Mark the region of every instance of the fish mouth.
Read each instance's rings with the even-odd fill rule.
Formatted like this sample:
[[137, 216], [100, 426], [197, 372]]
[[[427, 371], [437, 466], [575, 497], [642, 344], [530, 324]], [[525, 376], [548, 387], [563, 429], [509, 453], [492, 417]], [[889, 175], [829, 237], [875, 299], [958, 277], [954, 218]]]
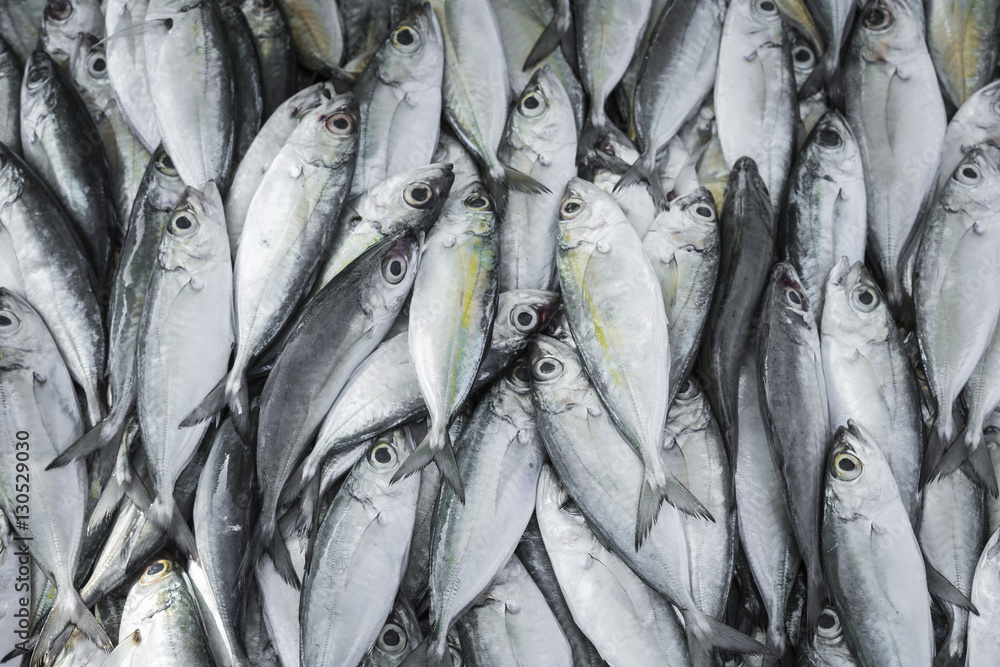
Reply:
[[848, 256], [841, 256], [831, 270], [828, 279], [828, 284], [841, 288], [846, 285], [848, 276], [851, 270], [851, 265]]

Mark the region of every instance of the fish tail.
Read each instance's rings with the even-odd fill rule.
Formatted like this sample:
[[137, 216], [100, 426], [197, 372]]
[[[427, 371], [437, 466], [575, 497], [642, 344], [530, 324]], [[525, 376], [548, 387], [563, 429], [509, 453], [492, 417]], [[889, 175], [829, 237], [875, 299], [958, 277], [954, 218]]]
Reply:
[[647, 466], [645, 473], [638, 504], [636, 528], [636, 547], [637, 551], [655, 523], [662, 503], [666, 501], [681, 512], [714, 522], [714, 518], [705, 506], [679, 480], [667, 471], [662, 483], [656, 479], [654, 471]]
[[776, 619], [775, 622], [770, 622], [767, 631], [766, 645], [775, 655], [766, 657], [763, 664], [767, 667], [792, 667], [794, 664], [794, 651], [790, 643], [787, 632], [783, 626], [783, 619]]
[[827, 595], [826, 585], [822, 573], [821, 565], [817, 562], [812, 564], [807, 561], [806, 566], [807, 591], [806, 600], [806, 619], [807, 627], [811, 630], [817, 626]]
[[266, 545], [271, 543], [276, 528], [273, 518], [267, 520], [262, 515], [250, 537], [243, 557], [241, 561], [233, 587], [233, 591], [242, 590], [248, 590], [246, 586], [252, 577], [256, 564], [264, 554]]
[[198, 406], [186, 417], [180, 423], [180, 428], [186, 428], [194, 426], [214, 416], [224, 408], [227, 402], [228, 388], [231, 376], [227, 375], [209, 392]]
[[924, 561], [928, 593], [936, 599], [967, 611], [979, 616], [978, 610], [967, 596], [959, 590], [939, 571], [929, 563], [925, 556]]
[[603, 124], [595, 123], [593, 118], [589, 118], [585, 124], [579, 136], [577, 157], [579, 162], [590, 161], [596, 163], [591, 166], [603, 168], [619, 173], [623, 173], [631, 167], [629, 163], [615, 155], [610, 155], [600, 150], [598, 146], [608, 138], [610, 132]]
[[447, 650], [447, 642], [446, 633], [439, 633], [435, 631], [415, 648], [400, 665], [400, 667], [452, 667], [451, 653]]
[[87, 456], [93, 452], [106, 449], [117, 442], [121, 437], [125, 429], [129, 411], [117, 409], [117, 403], [114, 410], [105, 418], [57, 456], [47, 465], [46, 470], [61, 467]]
[[437, 426], [429, 431], [423, 440], [396, 472], [391, 481], [396, 482], [424, 468], [429, 462], [434, 461], [442, 475], [463, 504], [465, 500], [463, 484], [448, 432], [446, 427]]
[[171, 494], [166, 495], [170, 497], [157, 496], [149, 507], [149, 518], [175, 542], [190, 559], [198, 560], [198, 554], [194, 535], [181, 514]]
[[522, 71], [530, 70], [551, 54], [564, 40], [570, 25], [557, 12], [539, 37], [526, 59]]
[[132, 657], [142, 641], [141, 631], [137, 629], [124, 640], [123, 640], [105, 660], [102, 664], [102, 667], [125, 667], [131, 664]]
[[653, 199], [662, 210], [669, 207], [668, 197], [664, 191], [658, 174], [656, 170], [656, 147], [647, 147], [646, 151], [627, 170], [614, 187], [614, 192], [617, 193], [626, 188], [645, 183]]
[[103, 420], [107, 413], [103, 402], [100, 396], [100, 392], [94, 386], [85, 391], [85, 395], [87, 406], [87, 418], [90, 425], [94, 427]]
[[295, 569], [289, 550], [280, 530], [274, 530], [271, 538], [269, 551], [277, 572], [285, 582], [297, 590], [301, 588], [301, 583]]
[[247, 379], [244, 375], [239, 377], [239, 380], [229, 395], [230, 415], [234, 428], [244, 444], [250, 444], [251, 440], [250, 409], [250, 399]]
[[58, 587], [53, 606], [41, 630], [30, 664], [34, 667], [46, 664], [51, 664], [66, 644], [74, 627], [90, 638], [99, 647], [105, 650], [110, 650], [112, 645], [105, 631], [88, 609], [77, 591], [70, 584]]
[[106, 521], [117, 508], [125, 495], [124, 489], [115, 477], [112, 477], [106, 485], [100, 496], [88, 522], [87, 529], [87, 533], [91, 534]]
[[[975, 440], [974, 436], [967, 432], [966, 439], [957, 440], [947, 448], [930, 471], [927, 478], [928, 483], [938, 478], [952, 474], [964, 465], [967, 461], [971, 461], [970, 457], [975, 449], [984, 449], [973, 444], [970, 440]], [[992, 475], [994, 487], [996, 483], [991, 461], [987, 453], [986, 457], [988, 466], [988, 470], [973, 470], [970, 476], [979, 484], [980, 473], [988, 478]]]
[[692, 607], [682, 612], [688, 643], [692, 667], [711, 667], [717, 663], [713, 655], [716, 649], [742, 654], [766, 656], [775, 656], [774, 651], [766, 646], [700, 611], [696, 608]]

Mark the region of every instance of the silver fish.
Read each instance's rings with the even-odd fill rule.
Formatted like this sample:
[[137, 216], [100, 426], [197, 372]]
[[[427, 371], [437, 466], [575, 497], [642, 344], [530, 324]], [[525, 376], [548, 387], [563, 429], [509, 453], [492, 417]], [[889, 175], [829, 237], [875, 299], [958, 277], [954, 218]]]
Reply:
[[338, 70], [344, 55], [344, 47], [343, 20], [336, 2], [324, 2], [320, 0], [277, 0], [289, 23], [299, 61], [309, 70], [321, 71]]
[[91, 34], [100, 38], [104, 37], [105, 19], [102, 9], [102, 3], [98, 0], [49, 0], [42, 15], [40, 42], [44, 49], [60, 67], [65, 70], [76, 48], [78, 36], [82, 34]]
[[242, 0], [240, 7], [246, 17], [255, 40], [258, 56], [260, 60], [263, 88], [263, 119], [268, 119], [277, 107], [294, 94], [297, 74], [296, 57], [293, 47], [291, 31], [281, 8], [275, 0]]
[[987, 142], [1000, 143], [1000, 82], [994, 82], [986, 85], [972, 94], [961, 106], [952, 117], [946, 129], [937, 177], [936, 193], [939, 194], [952, 176], [957, 166], [968, 152], [978, 145]]
[[1000, 44], [998, 13], [1000, 6], [995, 0], [928, 0], [925, 4], [927, 30], [926, 35], [928, 49], [943, 90], [952, 104], [959, 108], [974, 93], [994, 78]]
[[412, 477], [399, 484], [390, 484], [392, 475], [414, 446], [409, 432], [405, 427], [378, 439], [350, 474], [319, 525], [310, 568], [304, 582], [300, 611], [302, 644], [302, 662], [303, 666], [357, 665], [379, 639], [386, 618], [391, 611], [407, 558], [415, 515], [419, 478]]
[[143, 44], [143, 27], [150, 0], [107, 0], [105, 10], [105, 31], [111, 38], [106, 43], [108, 77], [125, 120], [148, 151], [153, 152], [161, 142], [160, 130], [158, 126], [146, 71], [146, 54]]
[[397, 596], [393, 609], [379, 632], [377, 641], [367, 656], [358, 667], [397, 667], [413, 648], [420, 643], [422, 636], [415, 612], [405, 598]]
[[441, 123], [442, 95], [441, 90], [444, 73], [444, 40], [440, 24], [429, 4], [418, 5], [405, 17], [375, 54], [358, 80], [353, 92], [358, 96], [360, 112], [358, 160], [351, 188], [351, 197], [363, 194], [390, 177], [431, 163], [438, 143], [438, 129]]
[[827, 297], [821, 335], [822, 354], [831, 424], [843, 424], [852, 419], [867, 430], [878, 443], [895, 479], [901, 500], [914, 527], [918, 525], [920, 475], [924, 449], [924, 439], [918, 385], [900, 336], [883, 295], [861, 262], [853, 263], [843, 256], [830, 272], [825, 291]]
[[44, 10], [47, 4], [47, 0], [27, 0], [23, 2], [8, 2], [0, 6], [0, 33], [5, 41], [12, 47], [22, 62], [26, 61], [36, 46], [38, 41]]
[[995, 631], [1000, 614], [1000, 591], [997, 584], [997, 575], [1000, 568], [1000, 530], [992, 534], [980, 556], [976, 566], [973, 582], [971, 600], [980, 613], [970, 617], [967, 644], [966, 663], [967, 667], [984, 667], [995, 661], [1000, 642]]
[[[255, 38], [251, 30], [248, 20], [241, 9], [234, 4], [220, 3], [220, 11], [233, 70], [240, 74], [234, 77], [234, 129], [232, 155], [232, 164], [236, 165], [240, 162], [258, 133], [264, 120], [264, 99], [263, 76]], [[230, 177], [233, 172], [226, 172]]]
[[835, 607], [861, 665], [887, 667], [895, 665], [911, 667], [930, 667], [934, 649], [929, 597], [922, 555], [888, 466], [877, 445], [863, 429], [851, 421], [834, 435], [833, 447], [822, 468], [826, 482], [823, 528], [823, 560]]
[[21, 151], [20, 124], [20, 92], [22, 84], [22, 71], [15, 52], [7, 42], [0, 38], [0, 141], [19, 155]]

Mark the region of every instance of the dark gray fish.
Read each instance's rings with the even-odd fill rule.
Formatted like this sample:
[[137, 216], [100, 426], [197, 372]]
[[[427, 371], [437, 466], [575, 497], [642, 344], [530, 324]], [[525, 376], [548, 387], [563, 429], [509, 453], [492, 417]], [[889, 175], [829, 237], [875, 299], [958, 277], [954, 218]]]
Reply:
[[228, 3], [220, 3], [220, 12], [228, 43], [233, 71], [239, 73], [234, 78], [234, 130], [232, 154], [232, 165], [239, 164], [260, 129], [264, 119], [264, 86], [262, 69], [256, 41], [247, 18], [238, 6]]
[[262, 118], [266, 120], [280, 104], [293, 95], [296, 89], [297, 65], [290, 28], [279, 4], [273, 0], [243, 0], [240, 6], [247, 19], [256, 44], [256, 49], [260, 64], [264, 101]]

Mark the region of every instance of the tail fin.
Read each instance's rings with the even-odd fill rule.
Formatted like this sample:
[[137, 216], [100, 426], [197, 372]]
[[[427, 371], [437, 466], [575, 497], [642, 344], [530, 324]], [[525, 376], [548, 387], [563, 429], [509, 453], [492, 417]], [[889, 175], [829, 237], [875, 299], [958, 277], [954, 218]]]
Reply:
[[534, 67], [547, 57], [563, 42], [570, 27], [570, 17], [561, 16], [558, 9], [552, 19], [541, 34], [526, 59], [522, 71], [526, 72]]
[[681, 512], [714, 522], [714, 518], [705, 506], [678, 480], [670, 473], [666, 472], [665, 483], [661, 484], [655, 479], [653, 471], [647, 467], [640, 492], [637, 515], [635, 548], [637, 552], [655, 523], [662, 503], [666, 501]]
[[186, 428], [194, 426], [212, 417], [219, 412], [225, 407], [227, 400], [227, 385], [230, 377], [227, 375], [209, 392], [198, 406], [186, 417], [180, 423], [180, 428]]
[[275, 529], [272, 536], [269, 551], [276, 570], [283, 580], [288, 584], [296, 589], [301, 589], [301, 584], [293, 563], [286, 543], [280, 531]]
[[262, 516], [255, 527], [250, 537], [233, 586], [234, 590], [248, 590], [246, 586], [254, 573], [256, 564], [266, 550], [266, 546], [271, 544], [276, 528], [272, 517], [268, 522]]
[[778, 619], [773, 623], [769, 618], [769, 626], [767, 630], [767, 636], [766, 645], [776, 655], [765, 658], [764, 665], [768, 667], [775, 667], [779, 666], [784, 667], [794, 665], [794, 651], [783, 624], [783, 619]]
[[251, 444], [250, 408], [250, 402], [248, 382], [246, 377], [242, 376], [238, 385], [230, 400], [230, 414], [232, 422], [237, 433], [245, 444]]
[[959, 590], [940, 572], [925, 559], [924, 560], [928, 592], [936, 599], [966, 610], [978, 616], [979, 612], [969, 598]]
[[103, 402], [100, 397], [100, 393], [90, 388], [85, 390], [85, 395], [87, 406], [87, 418], [88, 422], [92, 427], [96, 427], [105, 417], [107, 413]]
[[47, 465], [46, 470], [65, 466], [71, 462], [83, 458], [96, 451], [103, 450], [118, 442], [124, 432], [127, 421], [129, 411], [121, 411], [113, 410], [111, 414], [86, 433], [79, 439], [58, 455]]
[[710, 667], [718, 663], [714, 658], [714, 650], [719, 649], [736, 653], [765, 656], [776, 656], [775, 652], [766, 646], [694, 608], [690, 608], [682, 612], [689, 648], [692, 667]]
[[198, 559], [197, 547], [193, 533], [185, 521], [171, 494], [168, 498], [156, 497], [149, 508], [149, 519], [169, 536], [188, 557], [194, 560]]
[[101, 667], [125, 667], [130, 665], [132, 657], [138, 647], [141, 644], [142, 638], [140, 630], [136, 629], [131, 635], [121, 642], [118, 645], [111, 654], [107, 656]]
[[928, 476], [928, 481], [952, 474], [968, 462], [966, 469], [974, 482], [989, 492], [993, 497], [997, 497], [998, 491], [996, 475], [988, 450], [982, 441], [981, 436], [977, 438], [972, 434], [966, 432], [966, 437], [955, 441], [943, 454]]
[[509, 189], [534, 194], [549, 192], [548, 188], [531, 177], [515, 169], [496, 162], [485, 173], [486, 186], [494, 205], [494, 209], [499, 219], [505, 218]]
[[669, 204], [667, 195], [663, 190], [662, 184], [656, 169], [656, 151], [654, 147], [647, 147], [645, 151], [625, 173], [614, 187], [614, 192], [617, 193], [626, 188], [645, 183], [649, 190], [652, 197], [659, 208], [666, 209]]
[[419, 471], [432, 461], [434, 461], [442, 475], [463, 504], [465, 500], [464, 489], [447, 428], [438, 427], [429, 431], [424, 439], [403, 463], [393, 476], [392, 482], [396, 482]]
[[87, 529], [88, 534], [92, 533], [106, 521], [117, 508], [125, 495], [123, 486], [121, 486], [116, 477], [112, 477], [106, 485], [94, 509], [88, 522]]
[[40, 632], [38, 642], [32, 655], [31, 662], [32, 667], [50, 663], [62, 650], [74, 627], [78, 629], [102, 649], [110, 650], [112, 645], [105, 631], [88, 609], [77, 591], [70, 585], [65, 585], [58, 588], [53, 606]]

